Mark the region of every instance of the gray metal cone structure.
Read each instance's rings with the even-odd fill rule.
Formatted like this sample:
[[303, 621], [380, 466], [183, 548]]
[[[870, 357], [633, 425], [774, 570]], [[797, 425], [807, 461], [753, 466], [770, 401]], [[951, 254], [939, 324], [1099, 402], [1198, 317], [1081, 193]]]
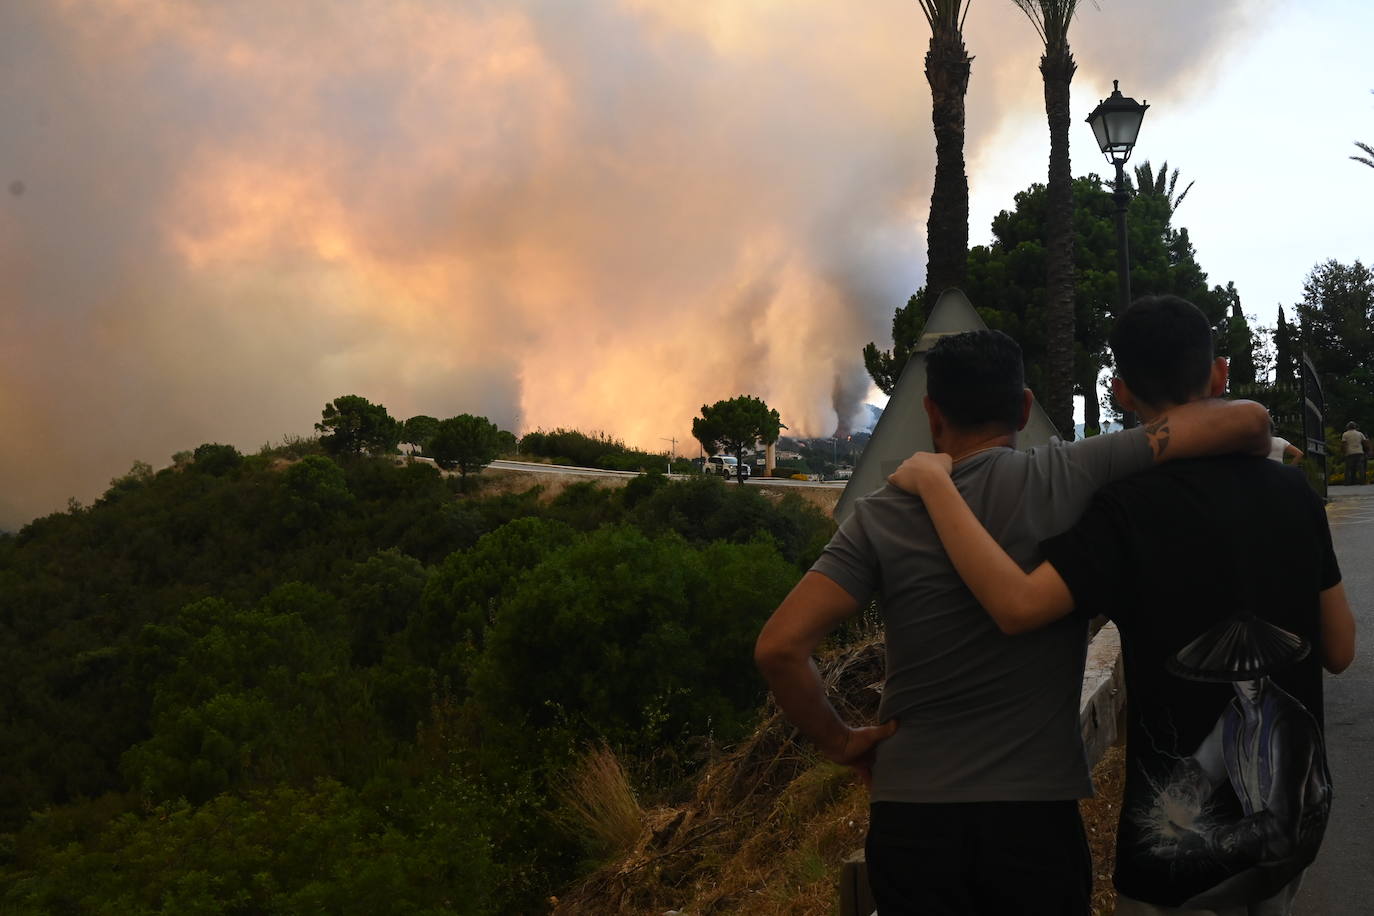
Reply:
[[[933, 444], [923, 403], [927, 388], [925, 358], [928, 351], [940, 337], [986, 328], [986, 324], [961, 290], [949, 289], [940, 296], [876, 426], [835, 509], [835, 520], [841, 524], [847, 519], [857, 499], [885, 486], [886, 478], [915, 451], [933, 451]], [[1045, 412], [1036, 401], [1025, 428], [1018, 434], [1017, 447], [1023, 450], [1047, 444], [1057, 433]]]

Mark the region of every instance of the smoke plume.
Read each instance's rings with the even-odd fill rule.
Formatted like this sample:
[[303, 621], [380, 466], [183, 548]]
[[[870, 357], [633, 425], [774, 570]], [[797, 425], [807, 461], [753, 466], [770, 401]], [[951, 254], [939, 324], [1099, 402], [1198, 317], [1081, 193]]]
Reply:
[[[173, 451], [216, 440], [248, 448], [310, 429], [326, 399], [353, 392], [385, 404], [393, 415], [483, 413], [505, 428], [576, 427], [606, 431], [647, 449], [687, 434], [699, 405], [746, 392], [766, 399], [795, 434], [828, 435], [848, 421], [869, 391], [859, 352], [867, 340], [886, 341], [891, 313], [921, 284], [933, 148], [922, 63], [928, 32], [916, 3], [900, 0], [841, 5], [821, 0], [386, 0], [200, 3], [189, 0], [10, 0], [0, 6], [0, 112], [0, 424], [0, 528], [93, 496], [137, 458], [164, 465]], [[1081, 85], [1106, 81], [1095, 60], [1133, 60], [1128, 75], [1161, 91], [1196, 78], [1205, 53], [1228, 31], [1229, 2], [1197, 6], [1180, 1], [1084, 12], [1076, 32]], [[969, 99], [968, 158], [976, 191], [981, 151], [1009, 124], [1041, 117], [1035, 34], [1009, 4], [975, 4], [966, 37], [976, 59]]]

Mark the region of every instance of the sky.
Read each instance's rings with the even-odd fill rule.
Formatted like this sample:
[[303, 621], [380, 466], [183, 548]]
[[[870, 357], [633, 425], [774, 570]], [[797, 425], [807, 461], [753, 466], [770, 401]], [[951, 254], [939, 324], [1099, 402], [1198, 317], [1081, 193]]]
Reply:
[[[929, 31], [914, 0], [394, 0], [5, 0], [0, 11], [0, 529], [95, 498], [137, 459], [165, 467], [174, 452], [215, 440], [248, 450], [310, 432], [326, 400], [359, 393], [398, 416], [478, 413], [519, 432], [559, 426], [604, 431], [642, 448], [694, 451], [689, 424], [702, 404], [744, 393], [763, 396], [795, 434], [829, 436], [873, 396], [859, 353], [870, 339], [888, 345], [891, 315], [924, 280], [926, 217], [934, 162], [929, 93], [921, 68]], [[1100, 2], [1074, 22], [1073, 172], [1107, 171], [1082, 120], [1112, 84], [1150, 104], [1134, 158], [1176, 166], [1196, 184], [1179, 213], [1213, 282], [1236, 281], [1246, 310], [1271, 325], [1276, 305], [1300, 298], [1302, 278], [1318, 260], [1371, 258], [1374, 171], [1349, 160], [1356, 138], [1374, 142], [1374, 76], [1364, 64], [1374, 11], [1357, 2], [1276, 3], [1263, 0]], [[1011, 3], [974, 0], [964, 33], [974, 61], [967, 103], [971, 243], [987, 242], [990, 219], [1047, 168], [1037, 35]]]

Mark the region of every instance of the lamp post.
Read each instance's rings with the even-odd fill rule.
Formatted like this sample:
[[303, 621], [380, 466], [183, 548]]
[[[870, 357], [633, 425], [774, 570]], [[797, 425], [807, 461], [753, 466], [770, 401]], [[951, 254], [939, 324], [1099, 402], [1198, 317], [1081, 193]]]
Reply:
[[668, 475], [671, 476], [672, 472], [672, 465], [675, 459], [676, 438], [659, 437], [661, 441], [668, 441], [672, 444], [672, 449], [669, 460], [667, 470]]
[[[1092, 127], [1098, 146], [1108, 161], [1115, 166], [1114, 200], [1116, 204], [1116, 214], [1118, 253], [1118, 315], [1131, 303], [1127, 225], [1127, 208], [1129, 201], [1124, 168], [1131, 155], [1148, 104], [1136, 102], [1133, 98], [1125, 97], [1119, 92], [1119, 81], [1115, 80], [1113, 93], [1096, 107], [1086, 120]], [[1135, 416], [1127, 411], [1123, 417], [1123, 425], [1129, 427], [1136, 425]]]

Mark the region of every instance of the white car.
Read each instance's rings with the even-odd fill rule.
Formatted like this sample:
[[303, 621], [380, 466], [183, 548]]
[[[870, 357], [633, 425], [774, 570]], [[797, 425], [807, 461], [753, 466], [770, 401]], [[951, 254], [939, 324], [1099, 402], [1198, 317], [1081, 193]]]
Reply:
[[742, 468], [743, 474], [746, 478], [750, 476], [750, 471], [748, 465], [741, 466], [734, 456], [724, 455], [726, 456], [714, 456], [707, 459], [703, 469], [706, 473], [729, 477], [737, 477]]

